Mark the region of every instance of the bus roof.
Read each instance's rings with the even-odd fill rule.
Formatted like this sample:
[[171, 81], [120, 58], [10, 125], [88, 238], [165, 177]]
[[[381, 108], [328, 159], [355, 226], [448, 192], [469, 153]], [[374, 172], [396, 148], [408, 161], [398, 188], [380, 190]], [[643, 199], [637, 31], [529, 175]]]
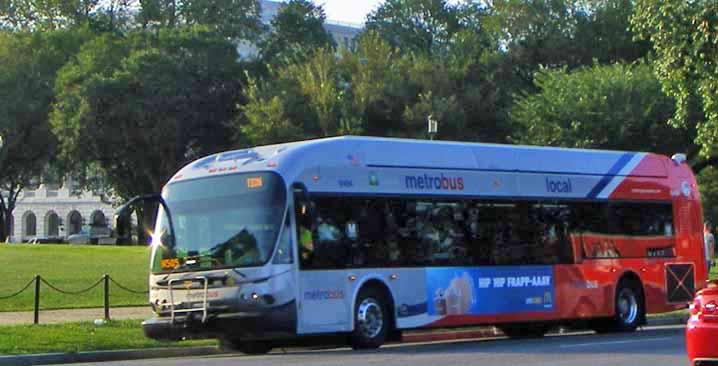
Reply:
[[495, 144], [422, 140], [353, 136], [342, 136], [241, 149], [215, 154], [197, 160], [184, 167], [172, 178], [170, 182], [202, 177], [242, 172], [275, 171], [290, 181], [308, 169], [351, 167], [429, 169], [510, 172], [582, 175], [615, 175], [657, 177], [666, 177], [672, 160], [665, 156], [650, 153]]

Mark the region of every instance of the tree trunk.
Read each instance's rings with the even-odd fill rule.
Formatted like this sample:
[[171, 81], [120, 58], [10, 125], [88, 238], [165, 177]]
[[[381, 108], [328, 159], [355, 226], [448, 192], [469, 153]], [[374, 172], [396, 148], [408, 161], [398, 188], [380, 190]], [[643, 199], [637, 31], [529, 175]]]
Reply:
[[11, 216], [6, 212], [6, 211], [4, 207], [0, 207], [0, 242], [6, 242], [9, 235], [9, 229], [10, 223], [8, 219], [7, 218]]

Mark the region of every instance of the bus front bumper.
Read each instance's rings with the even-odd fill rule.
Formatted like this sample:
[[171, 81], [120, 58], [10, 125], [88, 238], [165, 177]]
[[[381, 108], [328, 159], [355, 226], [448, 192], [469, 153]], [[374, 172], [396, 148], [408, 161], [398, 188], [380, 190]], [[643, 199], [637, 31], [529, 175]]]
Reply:
[[259, 311], [216, 313], [208, 315], [207, 319], [203, 322], [201, 313], [191, 313], [187, 316], [175, 317], [174, 321], [169, 317], [156, 317], [143, 321], [142, 326], [145, 336], [152, 339], [161, 340], [169, 340], [219, 338], [224, 336], [239, 337], [245, 339], [277, 339], [296, 335], [296, 309], [294, 301], [287, 304]]

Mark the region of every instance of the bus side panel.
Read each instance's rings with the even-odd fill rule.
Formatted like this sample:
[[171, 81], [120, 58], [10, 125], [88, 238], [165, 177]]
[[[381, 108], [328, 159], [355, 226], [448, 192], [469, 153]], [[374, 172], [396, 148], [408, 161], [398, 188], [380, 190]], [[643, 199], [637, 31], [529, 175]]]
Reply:
[[352, 269], [299, 271], [302, 306], [300, 313], [300, 333], [308, 334], [313, 333], [344, 332], [353, 330], [354, 307], [361, 290], [366, 286], [370, 286], [369, 282], [375, 280], [387, 288], [394, 306], [395, 324], [399, 329], [417, 328], [427, 325], [441, 317], [427, 315], [427, 298], [425, 268], [356, 268]]
[[675, 188], [674, 201], [674, 218], [676, 229], [677, 242], [676, 251], [676, 262], [691, 263], [694, 265], [694, 276], [695, 290], [703, 288], [708, 274], [705, 264], [705, 256], [703, 239], [702, 220], [702, 209], [700, 203], [700, 197], [696, 182], [692, 175], [688, 176], [688, 172], [683, 172], [682, 176], [676, 176], [672, 183]]
[[557, 303], [558, 295], [556, 288], [558, 282], [553, 266], [532, 265], [528, 266], [448, 267], [435, 267], [426, 269], [426, 296], [428, 300], [427, 308], [428, 320], [434, 319], [426, 327], [447, 327], [522, 321], [537, 321], [557, 319], [559, 313]]
[[[703, 287], [707, 274], [705, 266], [702, 229], [702, 211], [700, 203], [700, 196], [694, 175], [686, 164], [677, 164], [666, 157], [652, 156], [637, 166], [633, 174], [656, 172], [657, 159], [661, 159], [669, 174], [666, 179], [625, 178], [610, 195], [610, 199], [672, 200], [673, 206], [673, 216], [675, 239], [675, 257], [652, 267], [651, 262], [646, 267], [648, 272], [655, 272], [654, 276], [641, 272], [641, 277], [647, 276], [648, 281], [644, 281], [644, 289], [646, 296], [648, 312], [660, 312], [674, 309], [676, 304], [687, 303], [693, 297], [688, 294], [680, 295], [680, 291], [691, 293]], [[684, 274], [693, 275], [693, 280], [684, 279]], [[691, 286], [682, 286], [690, 281]]]
[[607, 260], [585, 260], [582, 265], [559, 265], [555, 267], [557, 283], [558, 319], [577, 319], [608, 316], [612, 314], [612, 294], [615, 274], [610, 271], [611, 265], [615, 260]]
[[298, 316], [299, 334], [342, 332], [351, 330], [351, 313], [349, 309], [353, 300], [351, 296], [352, 290], [348, 283], [346, 272], [339, 270], [327, 270], [325, 271], [299, 271], [299, 312]]

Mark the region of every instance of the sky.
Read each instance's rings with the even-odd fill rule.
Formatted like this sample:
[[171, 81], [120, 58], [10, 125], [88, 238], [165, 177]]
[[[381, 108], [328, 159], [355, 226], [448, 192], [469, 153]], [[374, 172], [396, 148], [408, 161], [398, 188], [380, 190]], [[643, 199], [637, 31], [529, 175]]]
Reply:
[[378, 7], [383, 0], [312, 0], [315, 4], [324, 6], [325, 12], [328, 20], [355, 23], [360, 24], [364, 23], [367, 14]]

